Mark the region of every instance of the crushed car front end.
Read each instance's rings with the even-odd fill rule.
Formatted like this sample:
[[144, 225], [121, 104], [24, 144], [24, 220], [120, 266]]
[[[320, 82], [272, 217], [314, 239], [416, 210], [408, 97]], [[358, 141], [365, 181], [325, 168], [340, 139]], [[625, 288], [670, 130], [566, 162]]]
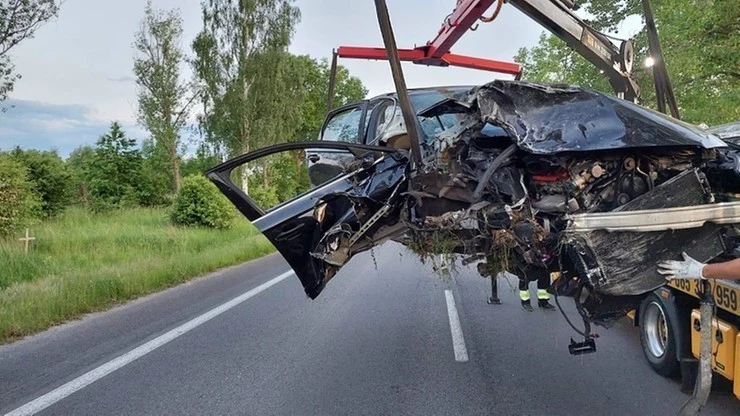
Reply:
[[[738, 187], [738, 151], [715, 135], [633, 103], [587, 89], [570, 86], [537, 84], [519, 81], [497, 81], [441, 98], [416, 114], [428, 125], [437, 121], [422, 142], [422, 164], [410, 169], [404, 143], [400, 112], [392, 112], [376, 144], [363, 151], [386, 149], [382, 161], [357, 151], [343, 169], [343, 175], [359, 174], [342, 189], [311, 198], [315, 236], [283, 253], [305, 285], [309, 279], [315, 287], [309, 294], [313, 299], [338, 269], [356, 254], [390, 238], [402, 243], [420, 255], [459, 254], [465, 264], [477, 262], [480, 274], [490, 277], [507, 270], [523, 280], [535, 280], [544, 273], [556, 277], [550, 291], [560, 295], [573, 296], [585, 321], [608, 326], [638, 304], [646, 294], [666, 282], [654, 267], [658, 259], [678, 258], [683, 250], [701, 261], [709, 261], [734, 247]], [[266, 234], [277, 247], [281, 234], [269, 230]], [[292, 211], [283, 211], [280, 221], [290, 224]], [[316, 212], [331, 212], [330, 220], [319, 221]], [[310, 273], [301, 269], [318, 261]], [[221, 191], [232, 192], [221, 183]]]

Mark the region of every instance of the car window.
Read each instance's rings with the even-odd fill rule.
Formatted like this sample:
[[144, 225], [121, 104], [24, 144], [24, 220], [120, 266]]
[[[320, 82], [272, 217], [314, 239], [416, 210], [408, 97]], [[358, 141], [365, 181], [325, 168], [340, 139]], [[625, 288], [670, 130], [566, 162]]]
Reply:
[[[334, 170], [328, 170], [325, 165], [335, 163], [336, 157], [332, 159], [323, 158], [322, 163], [311, 163], [307, 158], [307, 149], [296, 149], [294, 150], [285, 150], [257, 158], [236, 168], [230, 172], [230, 180], [244, 192], [252, 201], [255, 205], [265, 212], [269, 212], [282, 205], [299, 197], [313, 188], [331, 180], [335, 176], [342, 173], [341, 166]], [[310, 180], [312, 167], [322, 173], [332, 173], [314, 184]]]
[[396, 100], [389, 98], [382, 98], [375, 102], [371, 103], [371, 109], [367, 114], [371, 114], [369, 122], [367, 124], [366, 139], [369, 144], [374, 144], [377, 140], [386, 130], [400, 108], [396, 106]]
[[359, 128], [363, 111], [361, 107], [354, 107], [338, 113], [333, 116], [328, 122], [325, 127], [322, 136], [322, 140], [333, 141], [337, 141], [359, 143]]

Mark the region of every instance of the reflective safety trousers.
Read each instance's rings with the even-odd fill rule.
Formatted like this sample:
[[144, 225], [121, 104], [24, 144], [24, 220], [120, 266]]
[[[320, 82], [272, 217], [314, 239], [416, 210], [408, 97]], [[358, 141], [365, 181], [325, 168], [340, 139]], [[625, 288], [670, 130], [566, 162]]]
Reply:
[[[537, 282], [537, 298], [540, 300], [548, 300], [550, 296], [546, 289], [550, 286], [550, 276], [546, 274], [542, 274], [542, 276], [539, 276]], [[525, 301], [530, 300], [530, 294], [528, 282], [524, 280], [520, 279], [519, 282], [519, 290], [520, 300]]]

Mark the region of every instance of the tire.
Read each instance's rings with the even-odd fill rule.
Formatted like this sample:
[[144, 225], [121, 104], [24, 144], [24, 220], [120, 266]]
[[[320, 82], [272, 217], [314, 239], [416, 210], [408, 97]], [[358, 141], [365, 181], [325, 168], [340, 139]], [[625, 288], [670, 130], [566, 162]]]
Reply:
[[677, 357], [677, 346], [682, 334], [677, 333], [681, 327], [674, 317], [675, 315], [668, 312], [669, 308], [675, 310], [665, 303], [668, 301], [652, 292], [642, 303], [639, 309], [640, 340], [643, 352], [648, 362], [655, 372], [665, 377], [674, 377], [680, 372], [680, 366]]

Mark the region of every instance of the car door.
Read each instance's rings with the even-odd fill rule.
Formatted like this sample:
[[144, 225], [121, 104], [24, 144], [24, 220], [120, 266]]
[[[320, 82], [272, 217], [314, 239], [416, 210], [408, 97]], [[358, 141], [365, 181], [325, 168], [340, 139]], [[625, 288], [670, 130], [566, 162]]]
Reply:
[[[367, 110], [367, 101], [361, 101], [335, 109], [328, 113], [320, 131], [319, 137], [320, 141], [364, 144], [365, 121]], [[353, 160], [346, 152], [333, 149], [313, 148], [306, 150], [309, 178], [312, 184], [319, 184], [343, 171], [345, 166]]]
[[[291, 266], [300, 280], [307, 295], [312, 299], [316, 298], [336, 272], [354, 255], [372, 246], [377, 240], [391, 237], [389, 230], [398, 222], [401, 210], [402, 193], [407, 185], [408, 154], [397, 149], [340, 142], [294, 142], [271, 146], [229, 160], [209, 170], [206, 175], [218, 188], [255, 227], [268, 238]], [[281, 194], [302, 181], [285, 182], [287, 176], [293, 175], [292, 169], [309, 169], [306, 160], [298, 155], [308, 149], [339, 154], [350, 161], [344, 169], [320, 183], [304, 183], [296, 188], [295, 194]], [[281, 195], [277, 198], [273, 198], [275, 192]], [[296, 178], [303, 178], [300, 171]]]

